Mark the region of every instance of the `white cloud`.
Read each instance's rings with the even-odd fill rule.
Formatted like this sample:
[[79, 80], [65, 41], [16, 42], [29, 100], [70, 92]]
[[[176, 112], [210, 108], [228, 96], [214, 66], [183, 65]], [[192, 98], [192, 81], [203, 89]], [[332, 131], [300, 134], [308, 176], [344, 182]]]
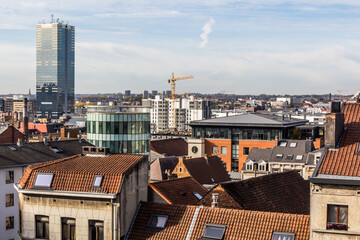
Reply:
[[201, 48], [205, 48], [208, 43], [209, 39], [209, 35], [212, 31], [212, 26], [215, 22], [213, 18], [210, 18], [205, 24], [202, 29], [203, 32], [202, 33], [200, 36], [202, 40], [199, 47]]

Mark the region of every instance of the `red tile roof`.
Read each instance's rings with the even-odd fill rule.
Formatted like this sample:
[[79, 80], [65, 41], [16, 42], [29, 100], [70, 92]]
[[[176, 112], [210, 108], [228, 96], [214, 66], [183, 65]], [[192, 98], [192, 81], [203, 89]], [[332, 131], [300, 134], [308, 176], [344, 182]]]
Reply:
[[192, 193], [197, 192], [203, 197], [207, 192], [205, 188], [192, 177], [187, 177], [171, 180], [156, 182], [149, 184], [150, 188], [162, 197], [167, 203], [172, 204], [184, 204], [182, 205], [192, 204], [196, 205], [199, 199]]
[[[54, 173], [51, 189], [62, 191], [77, 191], [88, 192], [111, 193], [118, 193], [120, 186], [122, 177], [125, 172], [146, 157], [138, 155], [113, 154], [105, 157], [97, 157], [77, 155], [71, 157], [34, 165], [28, 166], [19, 181], [20, 186], [24, 189], [32, 189], [35, 178], [37, 173]], [[103, 181], [100, 189], [96, 189], [92, 188], [95, 175], [103, 175]]]
[[154, 140], [150, 141], [150, 144], [151, 150], [163, 155], [168, 156], [184, 156], [188, 155], [188, 145], [186, 141], [184, 139], [180, 138], [176, 138], [174, 139]]
[[184, 159], [183, 162], [187, 170], [190, 174], [197, 181], [201, 184], [212, 184], [221, 182], [230, 181], [231, 180], [225, 168], [223, 163], [219, 157], [215, 156], [210, 156], [206, 158], [200, 157], [202, 158], [194, 158]]
[[[135, 220], [126, 239], [137, 240], [147, 239], [154, 240], [184, 240], [189, 232], [191, 223], [194, 218], [194, 213], [198, 207], [198, 214], [193, 227], [190, 237], [191, 240], [196, 240], [201, 239], [207, 223], [227, 225], [223, 240], [237, 239], [246, 240], [270, 240], [274, 231], [281, 232], [295, 233], [295, 240], [309, 240], [310, 215], [301, 215], [277, 213], [263, 212], [218, 208], [189, 206], [172, 205], [153, 203], [146, 203], [142, 202], [139, 211], [136, 216]], [[168, 221], [163, 231], [157, 231], [151, 230], [146, 227], [150, 214], [155, 214], [168, 215]]]
[[[296, 171], [288, 171], [290, 172], [275, 173], [255, 178], [234, 182], [228, 182], [220, 184], [221, 186], [226, 192], [230, 196], [239, 204], [239, 208], [248, 210], [259, 211], [277, 212], [299, 214], [310, 214], [310, 183], [302, 178]], [[211, 206], [212, 197], [211, 196], [214, 189], [204, 196], [202, 203], [207, 206]], [[236, 206], [234, 206], [219, 205], [223, 207], [236, 208]], [[222, 204], [222, 197], [220, 193], [219, 198], [219, 204]], [[228, 198], [225, 203], [229, 202], [231, 204]]]
[[346, 128], [341, 139], [338, 150], [328, 150], [325, 154], [318, 171], [318, 174], [338, 175], [347, 176], [355, 176], [360, 177], [360, 155], [356, 154], [359, 147], [360, 137], [360, 104], [356, 103], [345, 103], [343, 108], [344, 118], [344, 125]]

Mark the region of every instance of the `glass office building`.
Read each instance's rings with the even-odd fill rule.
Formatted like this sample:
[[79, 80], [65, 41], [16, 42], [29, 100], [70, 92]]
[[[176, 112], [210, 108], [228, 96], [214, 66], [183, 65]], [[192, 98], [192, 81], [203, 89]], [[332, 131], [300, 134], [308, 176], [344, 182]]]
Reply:
[[91, 113], [87, 112], [87, 140], [98, 147], [106, 147], [110, 148], [110, 153], [137, 154], [149, 154], [150, 150], [149, 144], [150, 136], [150, 115], [147, 113], [112, 112], [99, 112]]
[[75, 30], [74, 26], [57, 22], [56, 23], [42, 24], [38, 24], [36, 27], [36, 100], [37, 116], [40, 117], [56, 119], [64, 113], [73, 112], [74, 110], [74, 64], [75, 42]]

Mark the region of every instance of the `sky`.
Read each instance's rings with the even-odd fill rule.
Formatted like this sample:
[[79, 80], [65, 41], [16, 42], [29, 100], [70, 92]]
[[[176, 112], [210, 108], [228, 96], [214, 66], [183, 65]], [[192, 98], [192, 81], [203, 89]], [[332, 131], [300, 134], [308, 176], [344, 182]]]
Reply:
[[35, 29], [37, 24], [43, 20], [49, 21], [52, 15], [60, 20], [75, 26], [75, 93], [119, 93], [128, 89], [139, 94], [145, 90], [170, 90], [168, 79], [174, 71], [176, 76], [194, 75], [193, 79], [176, 82], [176, 93], [194, 92], [205, 93], [217, 93], [221, 91], [231, 94], [293, 94], [338, 93], [339, 89], [344, 94], [354, 94], [360, 87], [360, 0], [172, 0], [131, 0], [75, 0], [50, 1], [38, 0], [0, 0], [0, 94], [35, 92], [36, 72]]

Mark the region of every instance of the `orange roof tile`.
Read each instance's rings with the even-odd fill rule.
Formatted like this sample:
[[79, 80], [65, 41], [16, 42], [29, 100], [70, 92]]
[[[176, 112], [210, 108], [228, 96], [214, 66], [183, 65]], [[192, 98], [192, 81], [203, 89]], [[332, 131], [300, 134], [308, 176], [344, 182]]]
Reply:
[[[267, 240], [271, 239], [273, 232], [282, 232], [295, 233], [295, 240], [309, 240], [310, 215], [303, 215], [263, 212], [205, 207], [199, 209], [197, 217], [190, 238], [192, 240], [196, 240], [201, 239], [207, 223], [226, 225], [225, 234], [223, 240], [237, 239], [246, 240]], [[192, 220], [193, 222], [195, 210], [199, 207], [193, 206], [170, 205], [155, 203], [146, 203], [142, 202], [139, 211], [136, 216], [135, 220], [126, 239], [136, 240], [145, 239], [158, 240], [162, 239], [182, 240], [186, 239]], [[151, 230], [146, 227], [151, 214], [169, 215], [168, 220], [164, 231], [157, 231]]]
[[154, 190], [158, 194], [167, 202], [170, 204], [192, 204], [196, 205], [199, 199], [192, 193], [196, 192], [203, 196], [207, 193], [206, 188], [199, 183], [192, 177], [187, 177], [171, 180], [156, 182], [149, 184], [150, 188]]
[[[104, 157], [99, 157], [76, 155], [71, 157], [33, 165], [29, 166], [23, 174], [19, 181], [20, 186], [25, 189], [32, 189], [37, 172], [48, 173], [54, 173], [51, 189], [62, 191], [77, 191], [88, 192], [111, 193], [118, 193], [120, 187], [122, 176], [127, 170], [144, 158], [144, 156], [138, 155], [115, 154]], [[103, 179], [101, 188], [97, 189], [92, 188], [95, 175], [103, 175]]]
[[344, 125], [346, 128], [341, 139], [338, 149], [334, 150], [327, 150], [319, 168], [318, 174], [338, 175], [347, 176], [355, 176], [360, 177], [360, 155], [356, 154], [359, 146], [360, 138], [360, 104], [356, 103], [345, 103], [343, 108], [344, 118]]

